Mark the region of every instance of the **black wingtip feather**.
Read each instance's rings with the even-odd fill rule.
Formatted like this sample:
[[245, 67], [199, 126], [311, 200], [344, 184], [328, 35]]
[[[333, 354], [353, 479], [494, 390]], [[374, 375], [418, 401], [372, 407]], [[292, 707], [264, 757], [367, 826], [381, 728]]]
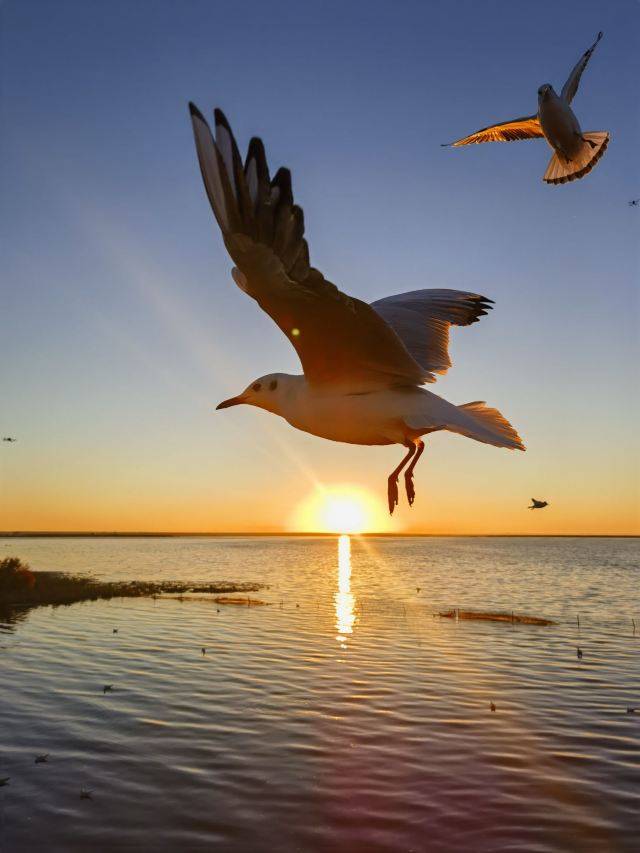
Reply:
[[276, 173], [272, 182], [272, 186], [279, 186], [282, 201], [289, 205], [293, 204], [293, 200], [291, 174], [289, 169], [281, 166]]
[[229, 123], [225, 115], [221, 109], [216, 107], [214, 110], [214, 117], [216, 126], [221, 125], [225, 127], [232, 136], [233, 136]]
[[202, 121], [206, 124], [206, 120], [203, 115], [194, 103], [190, 101], [188, 105], [189, 107], [190, 114], [192, 117], [196, 117]]
[[262, 140], [258, 137], [252, 137], [249, 143], [245, 163], [245, 170], [247, 164], [253, 159], [256, 164], [259, 179], [269, 181], [269, 172], [265, 149]]

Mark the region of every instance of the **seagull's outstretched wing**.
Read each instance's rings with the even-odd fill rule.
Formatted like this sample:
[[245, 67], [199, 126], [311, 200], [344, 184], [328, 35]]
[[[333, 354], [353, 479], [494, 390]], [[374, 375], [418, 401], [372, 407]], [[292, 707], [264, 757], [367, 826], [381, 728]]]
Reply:
[[372, 307], [392, 326], [409, 352], [426, 372], [425, 382], [436, 382], [436, 374], [444, 374], [451, 365], [448, 350], [450, 325], [465, 326], [476, 322], [492, 308], [492, 300], [476, 294], [448, 289], [424, 289], [387, 297], [372, 303]]
[[445, 144], [441, 147], [458, 147], [466, 145], [490, 142], [506, 142], [544, 137], [537, 115], [518, 118], [510, 121], [502, 122], [483, 128], [470, 135], [451, 143]]
[[565, 99], [570, 104], [577, 91], [581, 77], [597, 45], [603, 36], [603, 32], [600, 30], [594, 43], [580, 58], [578, 62], [572, 70], [561, 91], [561, 97]]
[[294, 346], [300, 358], [306, 378], [313, 384], [337, 384], [355, 390], [400, 383], [418, 384], [424, 382], [424, 371], [409, 353], [397, 334], [373, 308], [358, 299], [348, 297], [310, 265], [302, 209], [293, 202], [290, 171], [281, 167], [271, 180], [261, 139], [252, 138], [244, 164], [227, 120], [220, 110], [215, 111], [215, 140], [205, 119], [195, 106], [189, 104], [197, 151], [204, 184], [227, 249], [238, 268], [232, 272], [236, 283], [270, 315]]

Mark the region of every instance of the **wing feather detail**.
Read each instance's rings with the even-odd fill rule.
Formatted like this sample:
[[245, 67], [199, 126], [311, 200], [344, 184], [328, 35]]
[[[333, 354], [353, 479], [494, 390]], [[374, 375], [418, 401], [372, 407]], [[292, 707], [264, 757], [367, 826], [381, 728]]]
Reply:
[[479, 144], [489, 142], [507, 142], [544, 137], [537, 114], [530, 116], [518, 118], [511, 121], [501, 122], [481, 129], [452, 143], [448, 143], [442, 147], [459, 147], [472, 144]]
[[561, 96], [570, 104], [578, 90], [581, 77], [596, 47], [603, 36], [603, 32], [600, 31], [591, 47], [581, 56], [579, 60], [570, 73], [561, 91]]
[[452, 325], [465, 326], [475, 323], [492, 308], [492, 299], [472, 293], [448, 289], [424, 289], [392, 296], [373, 302], [372, 306], [395, 330], [413, 357], [427, 373], [426, 382], [436, 382], [436, 374], [443, 374], [452, 366], [448, 351], [449, 330]]
[[425, 379], [425, 371], [410, 353], [392, 326], [371, 306], [342, 292], [310, 264], [302, 207], [294, 203], [291, 175], [288, 169], [280, 168], [271, 180], [263, 143], [257, 138], [251, 139], [244, 164], [227, 120], [220, 110], [215, 111], [215, 138], [200, 111], [191, 103], [190, 110], [200, 168], [208, 197], [227, 249], [237, 268], [233, 276], [239, 287], [256, 300], [262, 309], [274, 320], [296, 349], [306, 377], [311, 384], [339, 386], [352, 392], [401, 384], [421, 384]]

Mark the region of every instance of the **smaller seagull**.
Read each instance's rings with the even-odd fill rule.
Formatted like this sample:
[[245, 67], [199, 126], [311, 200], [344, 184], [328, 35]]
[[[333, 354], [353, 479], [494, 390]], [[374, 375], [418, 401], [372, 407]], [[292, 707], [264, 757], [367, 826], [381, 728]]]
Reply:
[[112, 692], [113, 688], [113, 685], [109, 684], [110, 685], [104, 685], [103, 690], [103, 694], [105, 694], [108, 692]]
[[416, 593], [420, 593], [421, 589], [421, 587], [416, 587]]
[[17, 441], [18, 440], [14, 437], [8, 436], [7, 437], [3, 437], [2, 441], [12, 443]]
[[626, 714], [631, 714], [635, 713], [639, 709], [635, 707], [627, 707], [626, 712], [628, 713]]
[[113, 628], [113, 634], [118, 634], [118, 628]]
[[544, 84], [538, 88], [538, 109], [535, 114], [499, 123], [483, 128], [448, 145], [455, 147], [490, 142], [505, 142], [544, 137], [554, 152], [543, 177], [546, 183], [557, 185], [579, 179], [588, 174], [604, 153], [609, 141], [609, 133], [605, 131], [583, 132], [577, 119], [571, 108], [571, 103], [578, 90], [580, 79], [603, 33], [599, 32], [595, 41], [589, 49], [584, 52], [572, 70], [558, 95], [551, 84]]
[[541, 509], [546, 507], [549, 505], [547, 501], [542, 501], [531, 497], [532, 505], [527, 508], [532, 509]]
[[206, 648], [204, 647], [202, 647], [201, 651], [203, 656], [206, 655]]
[[577, 657], [578, 659], [582, 659], [583, 657], [583, 653], [580, 647], [577, 647]]
[[2, 787], [8, 785], [10, 778], [11, 777], [6, 777], [4, 778], [0, 778], [0, 787]]
[[39, 764], [46, 763], [48, 762], [49, 754], [41, 754], [36, 756], [35, 760], [35, 764]]
[[80, 793], [80, 799], [92, 799], [92, 790], [81, 788]]
[[490, 703], [490, 708], [491, 712], [495, 712], [496, 711], [496, 707], [492, 700]]
[[628, 202], [629, 206], [640, 206], [640, 198], [638, 199], [633, 199]]

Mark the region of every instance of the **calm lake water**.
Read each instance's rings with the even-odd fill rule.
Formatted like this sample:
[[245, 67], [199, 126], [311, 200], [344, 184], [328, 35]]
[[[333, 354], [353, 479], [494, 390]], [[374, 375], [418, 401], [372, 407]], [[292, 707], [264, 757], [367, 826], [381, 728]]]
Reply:
[[[105, 578], [263, 581], [269, 607], [216, 607], [209, 602], [126, 600], [37, 609], [21, 620], [0, 626], [0, 776], [11, 779], [0, 791], [0, 851], [17, 851], [321, 851], [638, 851], [640, 828], [640, 541], [631, 539], [523, 539], [143, 538], [139, 539], [0, 539], [0, 557], [17, 554], [36, 568], [86, 572]], [[549, 617], [560, 624], [548, 627], [456, 621], [434, 617], [436, 611], [453, 607], [514, 610]], [[51, 753], [48, 763], [34, 764], [37, 753]], [[92, 799], [79, 799], [80, 787], [93, 790]]]

